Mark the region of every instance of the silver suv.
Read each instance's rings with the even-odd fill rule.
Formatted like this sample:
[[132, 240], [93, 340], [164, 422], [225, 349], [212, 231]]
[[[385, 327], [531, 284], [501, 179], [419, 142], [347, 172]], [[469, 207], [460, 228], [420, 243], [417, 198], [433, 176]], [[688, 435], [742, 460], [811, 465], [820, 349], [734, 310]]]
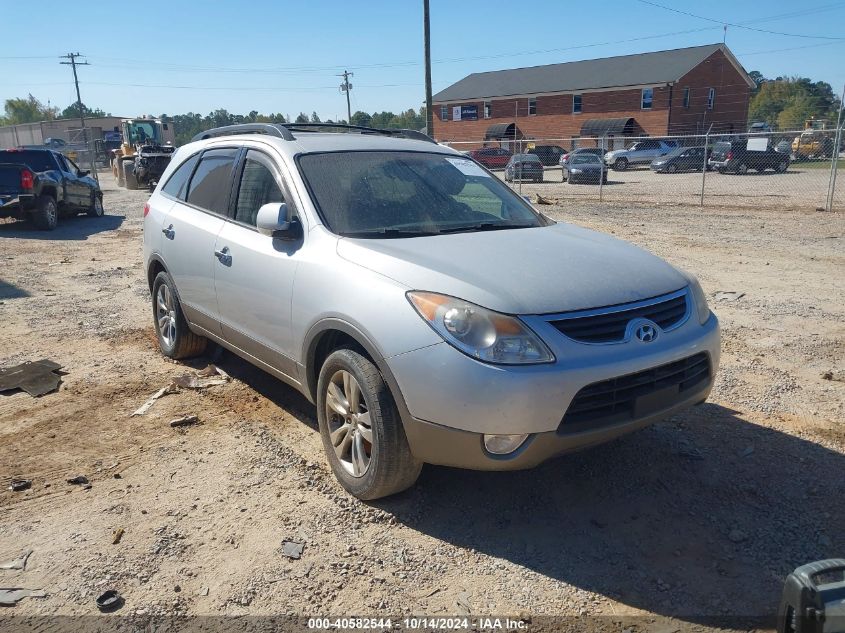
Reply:
[[417, 133], [347, 127], [342, 134], [314, 126], [256, 124], [209, 130], [178, 150], [145, 208], [144, 257], [160, 351], [175, 359], [201, 354], [210, 339], [301, 391], [315, 406], [327, 458], [340, 483], [356, 497], [373, 500], [413, 485], [424, 463], [492, 470], [529, 468], [555, 455], [603, 442], [706, 400], [719, 362], [719, 327], [696, 280], [649, 253], [612, 237], [546, 218], [476, 162]]
[[607, 152], [604, 156], [604, 163], [616, 170], [626, 170], [630, 165], [639, 164], [649, 164], [655, 159], [677, 149], [678, 145], [676, 141], [653, 139], [646, 139], [634, 143], [627, 148]]

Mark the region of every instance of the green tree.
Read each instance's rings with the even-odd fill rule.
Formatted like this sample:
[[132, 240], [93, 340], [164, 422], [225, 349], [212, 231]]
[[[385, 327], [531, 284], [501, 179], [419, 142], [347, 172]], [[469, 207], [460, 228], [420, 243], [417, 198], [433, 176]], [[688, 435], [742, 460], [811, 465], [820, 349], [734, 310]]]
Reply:
[[321, 123], [321, 120], [316, 111], [313, 111], [310, 118], [310, 122], [313, 123]]
[[4, 107], [4, 116], [2, 119], [3, 124], [10, 124], [29, 123], [56, 118], [58, 112], [58, 108], [49, 108], [45, 106], [36, 98], [31, 93], [25, 98], [13, 98], [5, 100]]
[[350, 124], [353, 125], [368, 127], [371, 125], [371, 121], [372, 117], [368, 113], [360, 111], [356, 111], [356, 112], [352, 114]]
[[309, 123], [309, 118], [306, 114], [301, 112], [295, 119], [295, 123], [303, 124], [304, 123]]
[[[78, 103], [74, 102], [63, 110], [60, 115], [59, 118], [65, 119], [78, 118], [80, 117], [80, 109]], [[91, 118], [92, 117], [104, 117], [109, 115], [100, 108], [90, 109], [82, 102], [82, 111], [85, 117]]]
[[783, 129], [799, 129], [803, 127], [803, 120], [811, 118], [822, 118], [835, 119], [839, 101], [829, 83], [823, 82], [814, 82], [807, 78], [787, 78], [779, 77], [774, 80], [763, 80], [751, 100], [749, 108], [749, 121], [764, 121], [772, 125], [776, 125]]

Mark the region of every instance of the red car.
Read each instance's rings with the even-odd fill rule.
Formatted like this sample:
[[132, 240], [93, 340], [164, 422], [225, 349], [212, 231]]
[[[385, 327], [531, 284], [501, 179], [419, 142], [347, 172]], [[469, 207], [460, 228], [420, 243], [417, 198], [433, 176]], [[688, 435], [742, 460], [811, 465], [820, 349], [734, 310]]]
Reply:
[[502, 148], [488, 147], [479, 149], [472, 150], [467, 154], [481, 164], [488, 168], [504, 168], [508, 163], [512, 155], [510, 152]]

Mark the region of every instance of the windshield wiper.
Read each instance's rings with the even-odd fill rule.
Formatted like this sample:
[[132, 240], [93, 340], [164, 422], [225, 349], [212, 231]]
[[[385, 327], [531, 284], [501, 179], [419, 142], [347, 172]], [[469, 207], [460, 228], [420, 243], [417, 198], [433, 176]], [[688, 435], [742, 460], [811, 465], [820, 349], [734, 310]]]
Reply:
[[406, 229], [391, 228], [370, 229], [358, 231], [345, 232], [341, 234], [344, 237], [360, 237], [364, 238], [373, 237], [396, 238], [426, 236], [436, 235], [440, 233], [439, 231], [429, 231]]
[[483, 231], [491, 231], [513, 229], [533, 228], [539, 225], [534, 224], [518, 224], [500, 223], [484, 222], [475, 224], [441, 229], [440, 233], [453, 233], [460, 232]]

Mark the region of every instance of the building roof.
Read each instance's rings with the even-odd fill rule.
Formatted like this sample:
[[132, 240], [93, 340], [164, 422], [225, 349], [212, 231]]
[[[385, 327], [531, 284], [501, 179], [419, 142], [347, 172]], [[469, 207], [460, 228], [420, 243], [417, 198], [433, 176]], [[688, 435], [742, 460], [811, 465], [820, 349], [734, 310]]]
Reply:
[[555, 64], [472, 74], [434, 95], [433, 102], [452, 102], [473, 99], [574, 91], [666, 83], [678, 80], [718, 50], [722, 51], [752, 87], [753, 82], [733, 55], [723, 43], [714, 44], [686, 48]]

